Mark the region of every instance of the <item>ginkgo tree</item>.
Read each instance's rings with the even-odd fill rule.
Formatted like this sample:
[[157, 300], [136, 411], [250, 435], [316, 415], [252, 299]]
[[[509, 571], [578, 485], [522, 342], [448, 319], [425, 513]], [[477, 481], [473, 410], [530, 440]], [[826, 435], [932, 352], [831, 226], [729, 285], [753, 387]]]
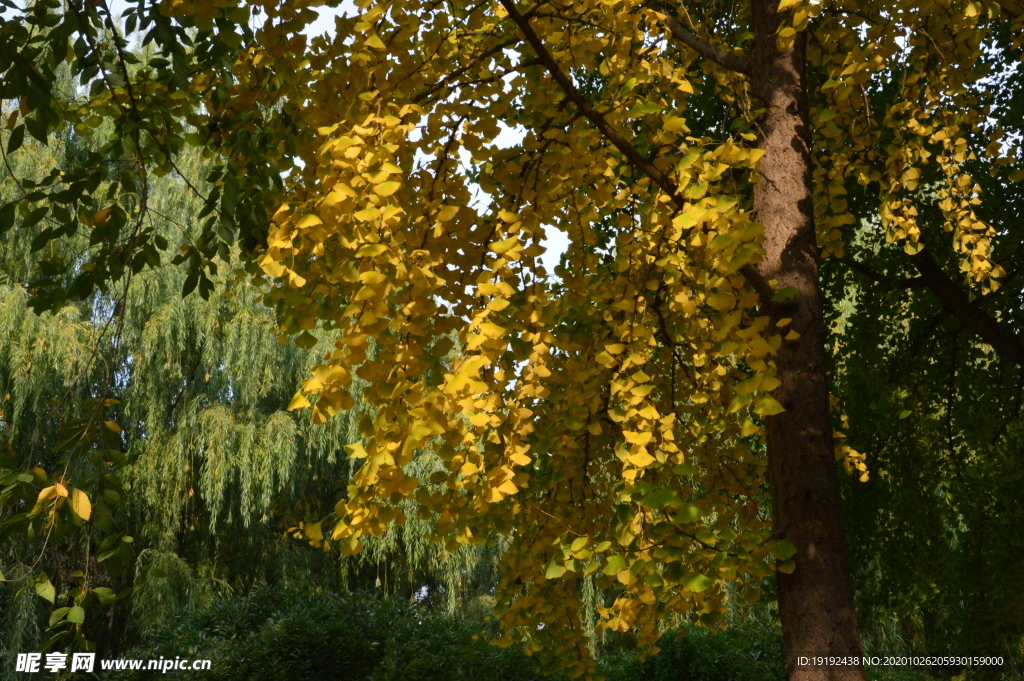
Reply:
[[[134, 74], [115, 55], [122, 38], [103, 2], [76, 9], [68, 37], [94, 15], [110, 42], [82, 41], [68, 60], [103, 51], [95, 72], [124, 70], [121, 86], [110, 77], [76, 113], [81, 126], [89, 107], [118, 118], [134, 142], [124, 153], [170, 173], [176, 146], [202, 144], [219, 158], [202, 241], [187, 253], [201, 287], [219, 239], [254, 244], [250, 275], [269, 284], [282, 339], [310, 348], [328, 330], [339, 338], [290, 403], [320, 423], [351, 407], [354, 376], [365, 382], [359, 441], [347, 453], [363, 462], [333, 512], [308, 539], [350, 553], [403, 517], [404, 501], [437, 518], [435, 539], [451, 547], [509, 537], [498, 594], [504, 638], [561, 658], [576, 676], [596, 673], [578, 617], [582, 577], [614, 594], [600, 611], [602, 628], [633, 632], [653, 648], [660, 615], [691, 612], [711, 626], [721, 621], [730, 582], [744, 598], [758, 599], [756, 585], [775, 571], [790, 679], [863, 679], [862, 665], [801, 666], [799, 657], [860, 655], [836, 458], [866, 479], [865, 457], [844, 443], [830, 402], [820, 263], [844, 255], [844, 242], [859, 219], [877, 219], [876, 242], [915, 263], [922, 280], [983, 341], [1017, 364], [1015, 337], [970, 301], [994, 292], [1007, 275], [993, 248], [1000, 233], [984, 218], [977, 169], [1012, 183], [1024, 174], [1013, 136], [990, 122], [995, 99], [985, 92], [1020, 54], [1024, 20], [1019, 3], [759, 0], [723, 3], [592, 0], [566, 2], [359, 0], [359, 15], [337, 18], [335, 35], [309, 39], [302, 33], [320, 2], [165, 1], [130, 5], [125, 26], [173, 54]], [[546, 240], [556, 229], [567, 235], [570, 247], [553, 273], [540, 263]], [[447, 469], [420, 480], [408, 471], [415, 458], [437, 456]], [[924, 244], [950, 245], [959, 274], [948, 275]], [[941, 229], [926, 236], [919, 216], [939, 210]], [[510, 147], [494, 142], [509, 127], [522, 138]], [[770, 490], [771, 517], [761, 512], [764, 486]]]

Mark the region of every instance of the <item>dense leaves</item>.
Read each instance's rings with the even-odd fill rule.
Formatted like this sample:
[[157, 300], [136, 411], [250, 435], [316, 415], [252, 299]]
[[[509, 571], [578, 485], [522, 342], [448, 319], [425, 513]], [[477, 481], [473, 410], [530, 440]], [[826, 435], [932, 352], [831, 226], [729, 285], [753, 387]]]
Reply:
[[[808, 293], [757, 273], [768, 244], [752, 212], [766, 158], [762, 125], [777, 84], [757, 79], [751, 54], [805, 52], [809, 198], [829, 322], [835, 454], [859, 483], [847, 489], [863, 607], [920, 618], [932, 645], [966, 636], [1013, 646], [1023, 628], [1015, 583], [997, 575], [1021, 565], [1019, 518], [1011, 501], [1020, 489], [1021, 341], [1020, 62], [1024, 17], [1020, 3], [904, 2], [660, 3], [624, 1], [445, 4], [415, 0], [359, 1], [356, 15], [338, 17], [333, 34], [307, 39], [314, 3], [137, 1], [118, 25], [105, 3], [36, 2], [2, 26], [6, 163], [12, 184], [0, 210], [2, 229], [31, 235], [29, 263], [14, 280], [28, 284], [28, 306], [60, 316], [66, 301], [103, 301], [74, 309], [118, 321], [106, 341], [118, 364], [51, 421], [60, 440], [6, 464], [4, 521], [35, 542], [43, 532], [101, 531], [100, 553], [114, 577], [131, 562], [133, 536], [107, 521], [103, 509], [124, 502], [121, 453], [166, 446], [224, 461], [245, 494], [225, 502], [222, 482], [178, 458], [132, 489], [180, 504], [151, 526], [252, 519], [288, 489], [299, 426], [333, 465], [341, 444], [352, 468], [313, 473], [317, 498], [289, 516], [292, 535], [350, 557], [401, 531], [455, 551], [467, 546], [501, 559], [496, 601], [504, 633], [496, 641], [558, 656], [574, 675], [595, 674], [593, 635], [611, 631], [635, 636], [642, 650], [655, 650], [660, 621], [675, 615], [720, 625], [731, 597], [752, 601], [775, 569], [791, 575], [810, 554], [769, 522], [763, 425], [782, 412], [778, 358], [809, 331], [784, 313]], [[174, 292], [247, 296], [274, 309], [273, 326], [256, 330], [239, 312], [190, 336], [139, 336], [140, 348], [187, 348], [184, 363], [125, 353], [121, 326], [183, 313], [188, 304], [129, 300], [133, 285], [175, 248], [188, 270]], [[130, 413], [116, 394], [135, 373], [191, 391], [203, 369], [216, 401], [155, 401]], [[192, 202], [182, 234], [171, 240], [156, 226], [152, 195], [161, 176]], [[54, 147], [58, 135], [94, 138], [25, 172], [10, 164]], [[267, 362], [249, 388], [230, 380], [251, 354]], [[559, 232], [570, 244], [552, 272], [540, 257]], [[755, 43], [756, 5], [774, 21], [768, 47]], [[272, 337], [308, 353], [280, 358], [264, 355]], [[39, 595], [53, 599], [56, 588], [43, 573], [25, 573]], [[241, 329], [225, 355], [207, 341], [227, 328]], [[180, 167], [186, 144], [202, 149], [204, 163]], [[183, 492], [198, 489], [206, 507], [193, 513]], [[979, 627], [949, 603], [968, 603]]]
[[[184, 614], [145, 645], [125, 654], [141, 659], [181, 656], [183, 651], [212, 660], [211, 671], [197, 677], [206, 679], [275, 681], [279, 679], [357, 681], [386, 681], [446, 679], [527, 681], [544, 677], [535, 660], [514, 649], [502, 649], [488, 644], [478, 623], [433, 613], [407, 601], [381, 599], [364, 595], [341, 596], [290, 589], [282, 590], [259, 586], [246, 597], [220, 601], [199, 612]], [[118, 673], [117, 678], [148, 678], [147, 674]]]

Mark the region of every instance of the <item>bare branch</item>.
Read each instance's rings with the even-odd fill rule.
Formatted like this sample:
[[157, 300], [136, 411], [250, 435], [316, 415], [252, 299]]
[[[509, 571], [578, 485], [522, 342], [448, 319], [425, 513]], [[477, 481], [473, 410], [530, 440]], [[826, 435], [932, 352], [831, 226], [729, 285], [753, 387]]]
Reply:
[[926, 286], [934, 292], [943, 302], [947, 308], [965, 324], [966, 328], [992, 347], [998, 354], [1020, 366], [1024, 366], [1024, 345], [1013, 333], [1003, 329], [996, 321], [977, 306], [972, 304], [965, 293], [958, 286], [942, 269], [926, 248], [912, 259]]
[[739, 73], [749, 75], [749, 66], [746, 60], [723, 50], [701, 39], [683, 25], [658, 3], [649, 0], [643, 5], [656, 12], [660, 20], [670, 31], [672, 36], [702, 56], [729, 70]]

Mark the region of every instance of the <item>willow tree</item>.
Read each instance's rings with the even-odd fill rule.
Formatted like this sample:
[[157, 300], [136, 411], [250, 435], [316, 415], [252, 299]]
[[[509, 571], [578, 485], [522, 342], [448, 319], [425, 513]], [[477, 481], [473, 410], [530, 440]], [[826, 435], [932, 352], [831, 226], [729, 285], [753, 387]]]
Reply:
[[[219, 159], [201, 243], [189, 253], [200, 292], [218, 240], [240, 234], [260, 259], [252, 275], [272, 279], [282, 338], [310, 348], [325, 331], [338, 337], [291, 402], [321, 424], [352, 405], [351, 382], [360, 377], [371, 410], [349, 455], [364, 461], [336, 508], [326, 541], [349, 553], [405, 517], [402, 504], [410, 498], [440, 518], [434, 538], [451, 547], [509, 536], [499, 594], [507, 636], [562, 656], [578, 675], [593, 670], [578, 618], [581, 576], [594, 576], [617, 596], [601, 610], [603, 628], [636, 631], [642, 644], [654, 644], [659, 614], [694, 611], [707, 625], [719, 622], [728, 581], [754, 583], [778, 568], [778, 597], [791, 679], [864, 678], [860, 666], [800, 667], [799, 654], [854, 655], [860, 653], [835, 455], [864, 478], [865, 458], [834, 434], [826, 366], [826, 329], [818, 271], [823, 259], [841, 258], [857, 218], [879, 218], [869, 238], [912, 259], [922, 280], [980, 341], [1011, 357], [1016, 339], [969, 299], [990, 295], [1007, 275], [996, 259], [997, 229], [983, 219], [983, 198], [971, 173], [989, 171], [1005, 185], [1021, 176], [1017, 152], [989, 116], [993, 103], [1018, 91], [1004, 66], [1019, 57], [1022, 16], [1017, 2], [835, 2], [665, 3], [624, 0], [524, 3], [502, 0], [457, 6], [415, 0], [359, 1], [360, 16], [337, 19], [334, 37], [305, 38], [314, 3], [165, 2], [132, 6], [124, 24], [164, 51], [135, 74], [124, 64], [123, 40], [103, 3], [53, 8], [51, 48], [36, 50], [28, 31], [7, 41], [44, 66], [65, 55], [97, 92], [77, 108], [57, 110], [44, 77], [4, 80], [22, 95], [31, 135], [60, 118], [82, 125], [102, 114], [118, 119], [126, 156], [169, 172], [169, 152], [188, 141], [212, 149]], [[548, 273], [539, 258], [553, 229], [569, 235], [562, 266]], [[419, 456], [438, 456], [447, 470], [418, 478], [411, 469]], [[954, 251], [952, 276], [931, 251], [941, 242]], [[923, 206], [942, 215], [934, 234], [924, 235]], [[759, 496], [766, 480], [771, 493], [771, 519], [760, 513]], [[495, 141], [508, 126], [520, 134], [510, 148]], [[102, 285], [112, 270], [99, 268], [90, 281]], [[868, 196], [853, 209], [848, 194]]]
[[[180, 296], [189, 268], [165, 262], [137, 273], [121, 300], [100, 290], [51, 312], [34, 313], [28, 286], [42, 261], [71, 252], [81, 267], [96, 257], [85, 233], [50, 241], [43, 249], [32, 245], [49, 225], [21, 225], [0, 239], [0, 526], [0, 639], [8, 656], [44, 645], [96, 645], [101, 655], [111, 655], [167, 628], [187, 610], [203, 608], [227, 591], [242, 595], [255, 583], [300, 585], [321, 590], [362, 589], [409, 597], [427, 586], [431, 602], [455, 610], [489, 587], [486, 578], [469, 583], [489, 565], [478, 546], [451, 555], [424, 539], [430, 517], [377, 537], [359, 557], [308, 551], [284, 532], [288, 527], [309, 527], [330, 507], [352, 469], [342, 447], [356, 439], [357, 407], [324, 427], [312, 425], [307, 414], [285, 412], [292, 391], [333, 339], [328, 333], [318, 349], [277, 343], [273, 311], [262, 303], [263, 294], [239, 269], [215, 283], [209, 299]], [[90, 140], [67, 127], [43, 145], [31, 139], [6, 157], [8, 172], [0, 180], [0, 201], [16, 196], [20, 184], [39, 182], [52, 165], [70, 174], [112, 127]], [[188, 191], [180, 176], [150, 179], [147, 224], [173, 250], [186, 245], [202, 207], [202, 197]], [[116, 438], [103, 453], [90, 440], [78, 450], [61, 447], [63, 428], [80, 420], [80, 406], [104, 392], [113, 379], [106, 431]], [[56, 484], [72, 483], [69, 500], [84, 494], [89, 506], [36, 504], [40, 491]], [[129, 211], [137, 204], [109, 181], [97, 187], [117, 209]], [[206, 163], [194, 148], [174, 158], [178, 169], [194, 177]], [[419, 463], [429, 475], [437, 464], [425, 457]], [[13, 665], [0, 678], [15, 674]]]

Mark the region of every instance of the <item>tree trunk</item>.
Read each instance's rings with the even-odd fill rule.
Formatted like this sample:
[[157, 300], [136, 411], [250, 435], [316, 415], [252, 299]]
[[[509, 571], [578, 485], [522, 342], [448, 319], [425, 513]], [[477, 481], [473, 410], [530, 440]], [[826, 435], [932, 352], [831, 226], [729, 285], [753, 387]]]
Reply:
[[793, 287], [797, 295], [769, 311], [773, 321], [789, 316], [799, 339], [784, 341], [776, 359], [781, 386], [772, 394], [787, 410], [766, 420], [768, 463], [775, 532], [794, 543], [796, 569], [790, 574], [778, 573], [778, 603], [783, 632], [788, 678], [792, 681], [862, 681], [865, 677], [861, 665], [805, 665], [800, 658], [820, 656], [857, 657], [861, 655], [831, 426], [825, 350], [826, 334], [818, 275], [818, 254], [814, 225], [805, 66], [806, 36], [801, 32], [791, 50], [779, 52], [775, 36], [780, 19], [777, 0], [752, 0], [752, 21], [756, 43], [749, 62], [753, 89], [768, 108], [759, 122], [763, 155], [754, 195], [754, 217], [765, 229], [765, 259], [757, 267], [765, 279], [778, 281], [776, 288]]

